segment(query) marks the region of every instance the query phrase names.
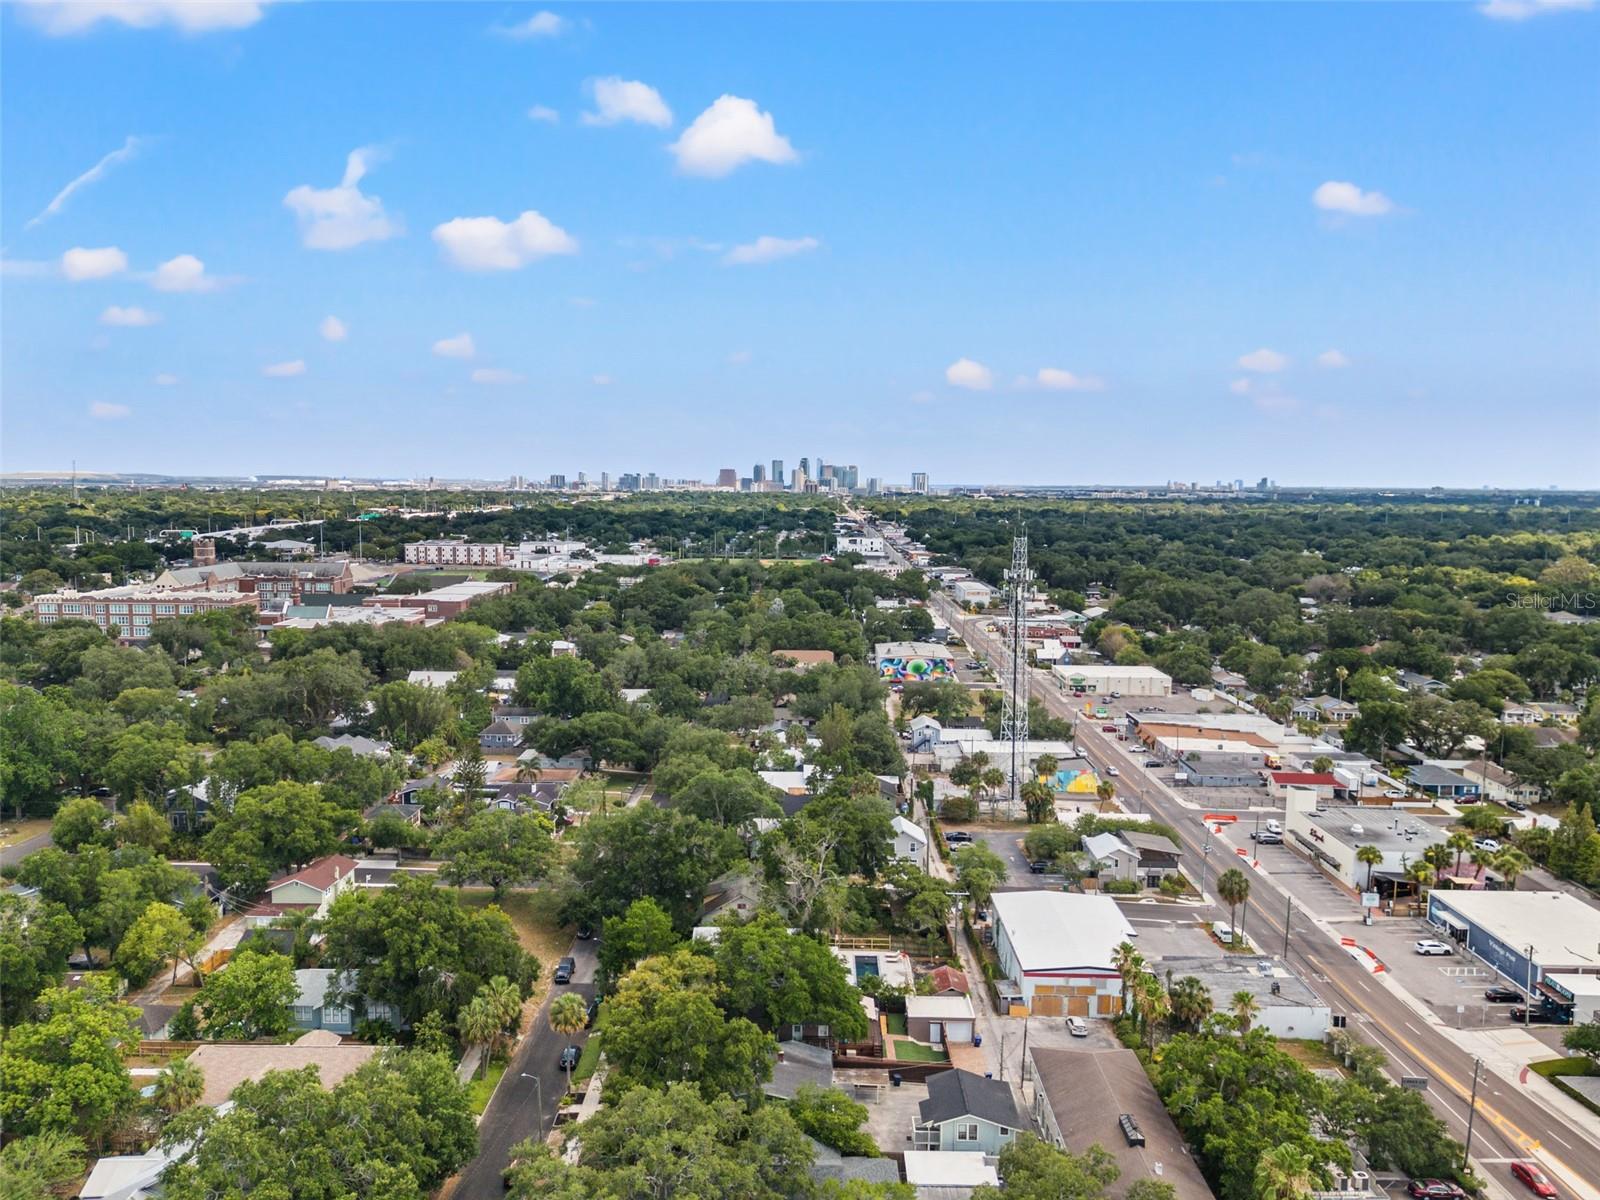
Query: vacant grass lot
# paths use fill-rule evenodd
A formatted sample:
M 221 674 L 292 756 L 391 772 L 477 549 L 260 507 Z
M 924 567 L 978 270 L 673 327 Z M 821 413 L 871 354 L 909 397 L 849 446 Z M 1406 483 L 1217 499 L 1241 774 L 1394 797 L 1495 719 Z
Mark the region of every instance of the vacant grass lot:
M 503 1058 L 492 1063 L 489 1067 L 487 1075 L 475 1075 L 469 1086 L 469 1101 L 474 1114 L 481 1115 L 486 1109 L 495 1088 L 507 1069 L 507 1063 Z

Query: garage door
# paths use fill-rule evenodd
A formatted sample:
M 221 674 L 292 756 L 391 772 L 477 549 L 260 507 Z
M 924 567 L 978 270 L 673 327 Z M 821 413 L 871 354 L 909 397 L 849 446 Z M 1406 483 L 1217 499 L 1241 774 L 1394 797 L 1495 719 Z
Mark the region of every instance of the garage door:
M 1087 997 L 1079 996 L 1073 996 L 1068 999 L 1068 1006 L 1066 1015 L 1085 1017 L 1090 1016 L 1090 1002 Z
M 1052 1017 L 1058 1017 L 1063 1015 L 1063 997 L 1058 995 L 1042 994 L 1036 994 L 1030 1009 L 1033 1015 Z

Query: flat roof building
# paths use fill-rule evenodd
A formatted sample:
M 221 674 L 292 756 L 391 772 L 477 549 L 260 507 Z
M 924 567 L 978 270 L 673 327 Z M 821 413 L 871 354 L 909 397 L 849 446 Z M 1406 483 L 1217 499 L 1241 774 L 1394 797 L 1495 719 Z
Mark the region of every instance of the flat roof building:
M 258 608 L 260 602 L 257 594 L 245 592 L 166 589 L 148 585 L 132 585 L 86 592 L 67 590 L 37 596 L 29 607 L 40 625 L 50 625 L 63 620 L 84 620 L 96 625 L 107 634 L 115 627 L 117 639 L 124 644 L 149 641 L 153 622 L 231 608 Z
M 1169 972 L 1175 981 L 1191 976 L 1199 979 L 1210 994 L 1215 1012 L 1229 1012 L 1233 996 L 1244 990 L 1254 996 L 1259 1010 L 1252 1020 L 1252 1027 L 1266 1028 L 1275 1038 L 1321 1039 L 1331 1024 L 1331 1007 L 1317 997 L 1299 976 L 1263 956 L 1232 954 L 1220 956 L 1164 956 L 1154 965 L 1164 979 Z
M 1105 694 L 1116 692 L 1132 697 L 1170 696 L 1172 692 L 1172 677 L 1152 666 L 1145 665 L 1091 664 L 1068 664 L 1052 667 L 1052 674 L 1063 691 L 1091 694 Z
M 1319 811 L 1315 808 L 1316 790 L 1291 786 L 1287 791 L 1284 838 L 1289 846 L 1310 859 L 1349 890 L 1365 891 L 1370 881 L 1376 891 L 1391 891 L 1430 846 L 1446 842 L 1446 831 L 1404 810 L 1354 806 L 1331 806 Z M 1362 846 L 1374 846 L 1382 856 L 1382 861 L 1370 867 L 1357 861 L 1356 854 Z
M 1118 944 L 1135 939 L 1135 932 L 1113 900 L 1104 896 L 1078 895 L 1055 891 L 994 892 L 991 903 L 995 918 L 995 947 L 1002 972 L 1019 986 L 1021 997 L 1032 1015 L 1113 1017 L 1122 1011 L 1122 979 L 1111 961 Z
M 1429 895 L 1428 918 L 1448 940 L 1474 954 L 1515 985 L 1536 990 L 1545 974 L 1600 974 L 1600 911 L 1576 897 L 1558 891 L 1434 891 Z
M 955 659 L 946 645 L 929 642 L 890 642 L 876 644 L 874 659 L 880 679 L 897 682 L 929 682 L 952 681 L 956 679 Z

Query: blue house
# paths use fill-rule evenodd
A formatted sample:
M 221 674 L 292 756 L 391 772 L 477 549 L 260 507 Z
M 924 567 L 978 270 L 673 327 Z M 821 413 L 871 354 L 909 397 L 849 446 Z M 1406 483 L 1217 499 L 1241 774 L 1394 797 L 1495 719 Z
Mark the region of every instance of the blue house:
M 329 969 L 302 969 L 294 972 L 299 993 L 291 1008 L 291 1019 L 295 1030 L 325 1030 L 343 1035 L 354 1034 L 356 1024 L 363 1019 L 384 1020 L 397 1029 L 404 1029 L 408 1023 L 391 1004 L 356 1001 L 357 1007 L 351 1007 L 348 1002 L 341 1004 L 333 1000 L 335 972 Z

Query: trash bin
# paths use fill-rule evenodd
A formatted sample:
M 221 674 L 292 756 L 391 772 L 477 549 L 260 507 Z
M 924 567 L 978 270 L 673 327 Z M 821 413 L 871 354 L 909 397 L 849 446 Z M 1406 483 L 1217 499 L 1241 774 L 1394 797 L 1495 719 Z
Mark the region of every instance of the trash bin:
M 891 1087 L 898 1088 L 902 1085 L 902 1075 L 898 1072 L 891 1072 L 889 1077 Z
M 982 1043 L 982 1034 L 975 1032 L 973 1035 L 972 1044 L 976 1047 L 981 1047 Z

